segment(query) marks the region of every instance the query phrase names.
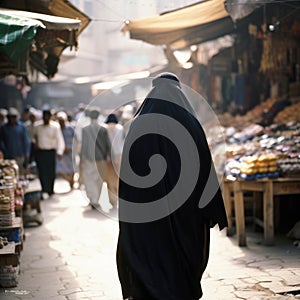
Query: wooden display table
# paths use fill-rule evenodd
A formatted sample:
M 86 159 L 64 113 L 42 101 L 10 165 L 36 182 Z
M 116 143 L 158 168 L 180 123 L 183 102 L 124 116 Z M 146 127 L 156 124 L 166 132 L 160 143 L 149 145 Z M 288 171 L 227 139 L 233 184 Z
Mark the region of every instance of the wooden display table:
M 300 178 L 278 178 L 276 179 L 262 179 L 254 181 L 230 180 L 225 179 L 223 182 L 223 193 L 228 220 L 228 224 L 227 235 L 229 236 L 233 234 L 232 221 L 232 203 L 230 194 L 233 192 L 235 216 L 236 222 L 236 232 L 239 246 L 246 246 L 247 244 L 246 240 L 245 225 L 244 200 L 244 192 L 249 191 L 255 192 L 254 193 L 255 198 L 258 192 L 263 193 L 263 221 L 257 219 L 253 220 L 259 225 L 262 225 L 264 232 L 264 241 L 266 245 L 274 245 L 274 196 L 279 195 L 300 194 Z

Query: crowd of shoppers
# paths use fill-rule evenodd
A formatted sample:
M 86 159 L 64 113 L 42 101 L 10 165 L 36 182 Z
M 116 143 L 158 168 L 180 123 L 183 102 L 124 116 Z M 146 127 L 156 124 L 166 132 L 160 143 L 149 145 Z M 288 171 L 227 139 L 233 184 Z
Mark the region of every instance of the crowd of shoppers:
M 124 139 L 124 127 L 119 123 L 117 114 L 102 115 L 99 107 L 87 107 L 81 103 L 72 114 L 62 109 L 55 111 L 49 108 L 39 109 L 32 107 L 26 107 L 23 111 L 19 111 L 14 107 L 0 108 L 0 150 L 4 159 L 12 159 L 17 162 L 20 176 L 31 175 L 36 172 L 41 184 L 42 198 L 50 198 L 54 193 L 55 178 L 60 177 L 67 181 L 71 189 L 75 187 L 84 189 L 93 209 L 100 207 L 99 202 L 103 181 L 107 184 L 109 200 L 113 208 L 117 208 L 118 176 L 121 156 Z
M 139 108 L 129 126 L 127 121 L 132 115 L 132 106 L 125 107 L 123 121 L 125 126 L 120 125 L 117 114 L 109 114 L 104 122 L 100 122 L 101 110 L 97 107 L 88 108 L 79 107 L 77 114 L 68 116 L 65 111 L 54 112 L 49 109 L 43 109 L 40 119 L 34 110 L 25 110 L 20 120 L 18 111 L 14 108 L 10 108 L 6 111 L 0 109 L 0 123 L 0 149 L 6 159 L 15 159 L 24 175 L 29 162 L 36 162 L 38 174 L 43 192 L 50 197 L 54 194 L 54 183 L 56 176 L 61 176 L 69 182 L 71 189 L 74 185 L 74 174 L 78 164 L 79 178 L 77 184 L 83 185 L 92 209 L 98 208 L 103 182 L 107 183 L 109 200 L 113 208 L 119 207 L 119 234 L 117 248 L 117 269 L 124 299 L 194 299 L 202 298 L 201 279 L 208 263 L 210 242 L 210 228 L 218 225 L 220 230 L 227 226 L 227 219 L 221 191 L 210 151 L 204 131 L 175 74 L 163 73 L 152 80 L 152 88 Z M 165 173 L 157 183 L 163 168 Z

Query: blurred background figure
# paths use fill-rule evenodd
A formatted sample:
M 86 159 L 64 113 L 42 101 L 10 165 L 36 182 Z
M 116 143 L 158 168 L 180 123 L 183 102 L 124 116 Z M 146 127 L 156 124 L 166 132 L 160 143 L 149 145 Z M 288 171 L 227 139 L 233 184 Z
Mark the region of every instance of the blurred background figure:
M 82 117 L 85 115 L 85 105 L 82 103 L 81 102 L 78 106 L 78 110 L 75 115 L 75 121 L 77 121 Z
M 54 193 L 54 184 L 56 173 L 56 158 L 61 159 L 64 152 L 65 146 L 64 140 L 59 124 L 51 119 L 52 118 L 52 114 L 51 110 L 45 109 L 43 111 L 43 120 L 36 122 L 34 129 L 35 156 L 39 177 L 42 189 L 42 195 L 44 199 L 46 193 L 50 198 Z
M 123 125 L 119 124 L 118 117 L 114 114 L 110 114 L 105 121 L 112 147 L 112 159 L 116 169 L 119 172 L 120 163 L 122 154 L 125 136 L 124 128 Z
M 124 106 L 123 109 L 121 117 L 121 120 L 124 127 L 125 135 L 126 136 L 128 132 L 130 123 L 134 115 L 134 108 L 132 104 L 128 104 Z
M 75 119 L 76 125 L 75 130 L 77 145 L 76 149 L 76 153 L 81 153 L 82 137 L 82 129 L 86 126 L 87 126 L 91 123 L 90 112 L 90 108 L 86 108 L 77 118 L 75 114 Z M 80 161 L 80 156 L 76 155 L 76 165 L 78 165 L 78 172 L 76 175 L 79 187 L 83 185 L 82 166 L 81 162 Z
M 28 105 L 29 106 L 26 106 L 22 112 L 20 119 L 20 121 L 24 124 L 29 120 L 30 112 L 30 108 L 32 108 Z
M 99 201 L 103 184 L 106 178 L 107 166 L 111 153 L 111 146 L 107 129 L 99 124 L 98 119 L 100 113 L 99 109 L 95 108 L 90 111 L 90 115 L 91 121 L 90 125 L 86 126 L 82 129 L 82 140 L 80 156 L 80 162 L 81 166 L 83 183 L 85 187 L 87 198 L 89 199 L 91 207 L 94 209 L 99 207 Z
M 12 159 L 16 161 L 19 167 L 19 175 L 25 175 L 29 159 L 30 149 L 30 140 L 27 133 L 25 126 L 19 121 L 19 113 L 17 109 L 13 107 L 8 109 L 7 118 L 7 122 L 1 127 L 0 136 L 1 146 L 1 150 L 4 156 L 4 159 Z
M 111 160 L 108 164 L 107 169 L 107 175 L 106 179 L 107 183 L 108 191 L 110 195 L 109 197 L 111 205 L 115 208 L 117 207 L 118 191 L 118 184 L 119 176 L 118 178 L 120 167 L 121 158 L 124 142 L 125 136 L 124 127 L 118 123 L 118 119 L 116 114 L 109 114 L 106 120 L 105 119 L 106 126 L 110 140 L 111 144 Z
M 35 161 L 34 154 L 35 149 L 34 140 L 34 127 L 36 120 L 37 122 L 38 115 L 37 111 L 33 108 L 30 108 L 29 116 L 27 121 L 24 123 L 27 133 L 29 137 L 31 146 L 30 149 L 29 163 L 31 163 Z
M 67 114 L 64 111 L 58 112 L 56 116 L 61 128 L 61 129 L 65 144 L 65 147 L 62 159 L 57 161 L 56 168 L 56 174 L 66 180 L 69 184 L 71 189 L 73 189 L 74 181 L 75 159 L 75 155 L 76 155 L 72 149 L 76 149 L 76 145 L 74 148 L 72 143 L 76 143 L 76 137 L 74 128 L 69 124 Z
M 3 108 L 0 108 L 0 128 L 1 128 L 3 124 L 7 121 L 6 116 L 7 118 L 7 110 Z

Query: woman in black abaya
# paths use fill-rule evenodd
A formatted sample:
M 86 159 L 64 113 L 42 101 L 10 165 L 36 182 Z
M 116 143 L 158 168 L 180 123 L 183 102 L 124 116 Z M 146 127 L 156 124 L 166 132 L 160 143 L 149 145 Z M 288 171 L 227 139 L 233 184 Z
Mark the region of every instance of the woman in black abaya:
M 119 191 L 119 224 L 120 228 L 117 251 L 117 266 L 124 299 L 149 300 L 195 300 L 201 298 L 202 292 L 200 281 L 207 264 L 209 256 L 210 228 L 218 224 L 220 230 L 228 225 L 223 200 L 212 161 L 211 155 L 204 132 L 189 102 L 181 89 L 178 78 L 172 73 L 163 73 L 153 80 L 153 87 L 138 111 L 131 125 L 125 141 L 121 165 Z

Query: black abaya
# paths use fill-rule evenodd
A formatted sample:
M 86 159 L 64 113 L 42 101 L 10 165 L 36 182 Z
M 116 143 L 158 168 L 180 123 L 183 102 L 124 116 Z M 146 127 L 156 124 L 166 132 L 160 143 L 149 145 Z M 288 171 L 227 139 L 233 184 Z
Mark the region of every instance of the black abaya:
M 214 170 L 211 155 L 204 132 L 181 88 L 177 78 L 172 74 L 163 74 L 153 80 L 153 87 L 138 111 L 131 125 L 125 141 L 120 173 L 119 196 L 120 209 L 119 214 L 120 219 L 119 224 L 120 229 L 117 252 L 117 266 L 124 299 L 128 298 L 148 300 L 195 300 L 201 298 L 202 292 L 200 281 L 207 264 L 209 256 L 210 228 L 218 224 L 221 230 L 228 225 L 221 192 L 218 184 L 214 187 L 215 191 L 209 201 L 203 205 L 199 203 L 211 174 Z M 144 177 L 154 171 L 153 166 L 165 170 L 161 179 L 151 186 L 129 183 L 128 165 L 138 177 Z M 191 167 L 190 175 L 180 178 L 185 161 L 179 158 L 185 150 L 188 157 L 188 162 L 199 167 L 195 177 Z M 193 188 L 185 199 L 176 199 L 178 194 L 190 184 Z M 164 157 L 165 163 L 151 165 L 150 159 L 157 154 Z M 169 195 L 156 209 L 152 210 L 147 205 L 165 197 Z M 186 145 L 180 149 L 173 140 L 180 138 Z M 186 140 L 182 136 L 182 127 L 191 138 Z M 189 149 L 191 139 L 195 147 L 197 154 Z M 145 205 L 144 212 L 134 208 Z M 176 190 L 175 186 L 180 185 L 180 189 Z M 149 123 L 147 117 L 153 117 Z M 174 125 L 169 119 L 175 121 Z M 145 134 L 139 134 L 144 130 Z

